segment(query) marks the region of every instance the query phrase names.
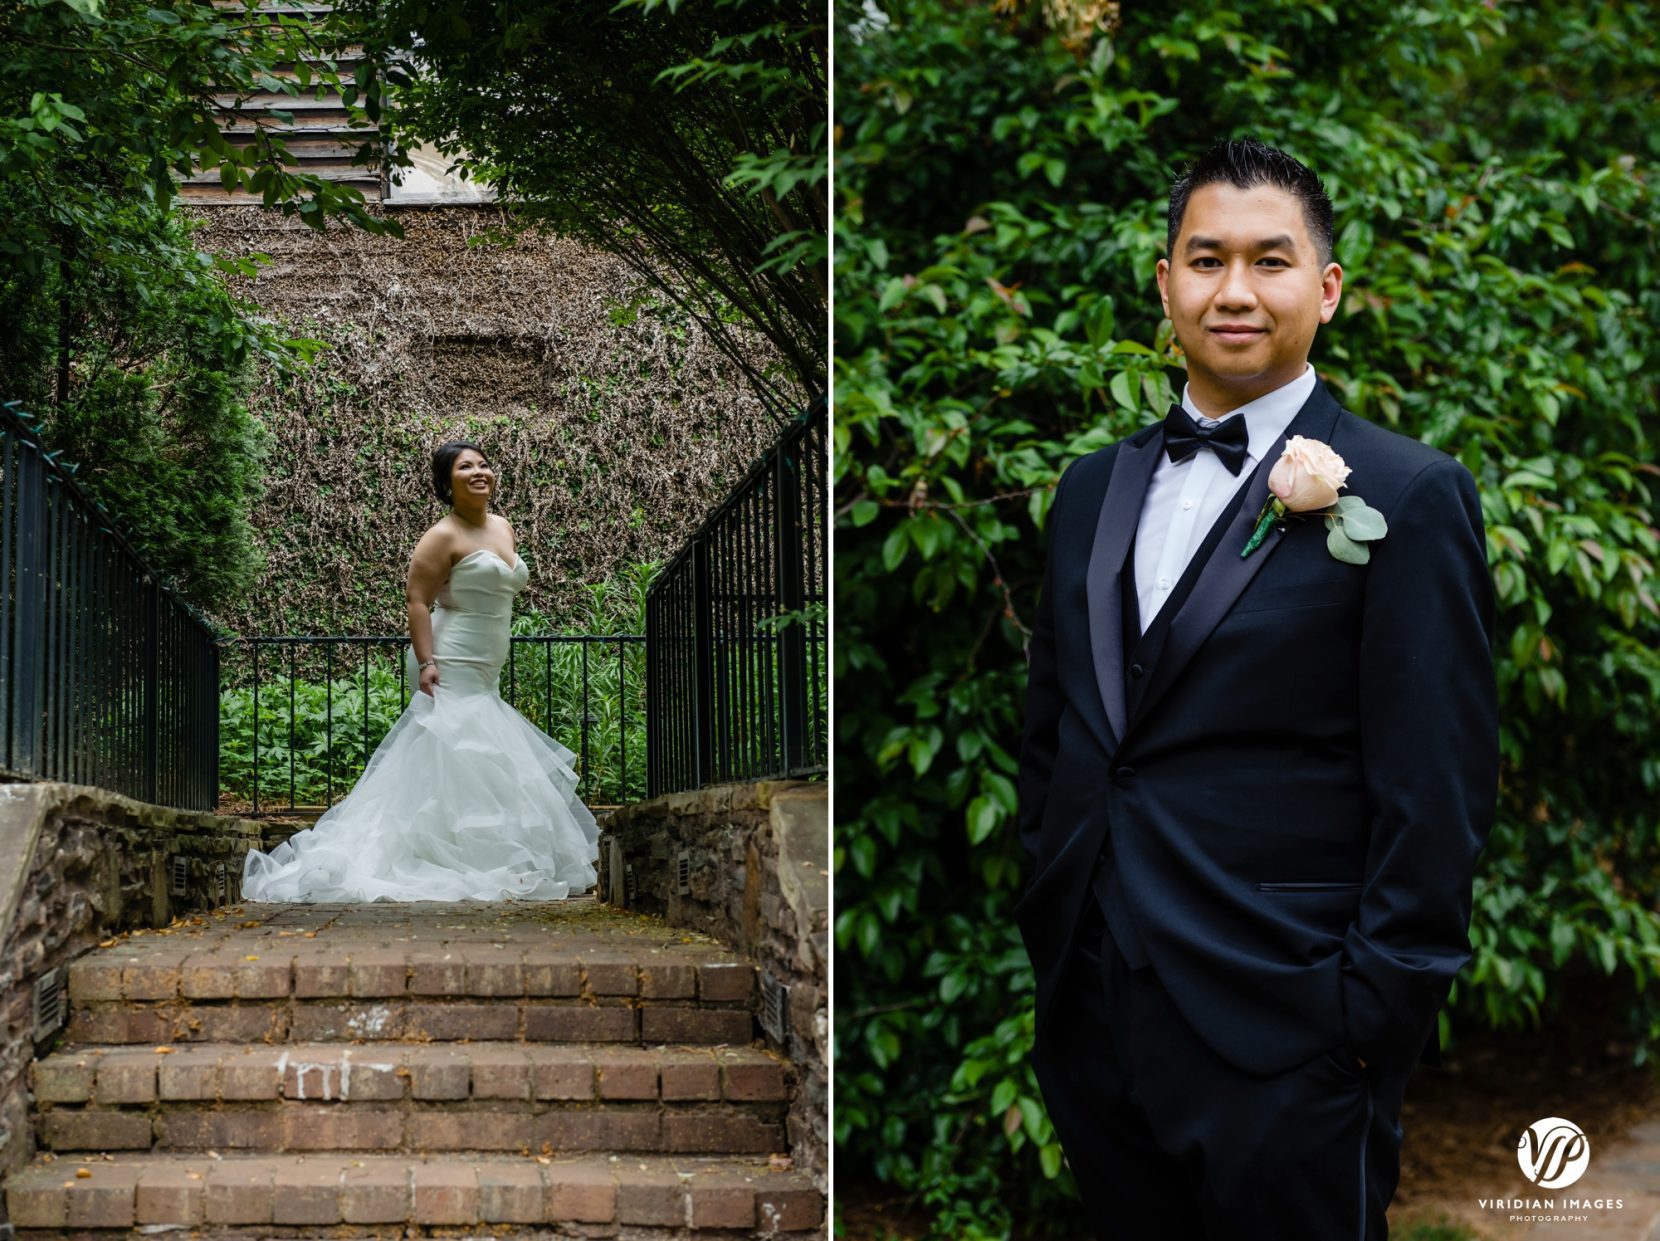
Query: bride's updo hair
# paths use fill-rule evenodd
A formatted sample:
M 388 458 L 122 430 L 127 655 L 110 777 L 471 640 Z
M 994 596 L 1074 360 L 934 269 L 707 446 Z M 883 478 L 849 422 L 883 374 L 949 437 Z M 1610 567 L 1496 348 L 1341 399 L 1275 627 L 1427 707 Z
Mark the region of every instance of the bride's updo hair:
M 439 500 L 446 504 L 453 504 L 451 484 L 454 462 L 463 450 L 470 449 L 478 453 L 488 461 L 488 455 L 475 443 L 468 441 L 447 441 L 434 450 L 432 461 L 432 479 L 434 492 Z

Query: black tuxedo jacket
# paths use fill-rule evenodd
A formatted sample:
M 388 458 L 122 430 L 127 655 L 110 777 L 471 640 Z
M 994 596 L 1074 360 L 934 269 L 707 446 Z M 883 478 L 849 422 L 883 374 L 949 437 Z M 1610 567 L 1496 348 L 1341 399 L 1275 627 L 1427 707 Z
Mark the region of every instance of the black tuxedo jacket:
M 1183 1015 L 1224 1060 L 1249 1073 L 1271 1075 L 1344 1044 L 1381 1069 L 1439 1062 L 1435 1018 L 1469 952 L 1472 874 L 1495 812 L 1499 760 L 1492 636 L 1494 603 L 1477 488 L 1468 470 L 1443 452 L 1350 414 L 1320 384 L 1220 517 L 1133 655 L 1125 651 L 1121 573 L 1163 439 L 1160 423 L 1077 460 L 1062 474 L 1051 510 L 1048 562 L 1030 644 L 1030 678 L 1020 763 L 1018 833 L 1036 868 L 1015 914 L 1036 973 L 1038 1030 L 1048 1020 L 1102 846 L 1109 841 L 1127 915 L 1157 976 Z M 1326 441 L 1353 470 L 1340 494 L 1358 496 L 1387 517 L 1388 531 L 1362 567 L 1332 557 L 1323 517 L 1290 518 L 1247 558 L 1239 557 L 1268 492 L 1267 476 L 1291 435 Z

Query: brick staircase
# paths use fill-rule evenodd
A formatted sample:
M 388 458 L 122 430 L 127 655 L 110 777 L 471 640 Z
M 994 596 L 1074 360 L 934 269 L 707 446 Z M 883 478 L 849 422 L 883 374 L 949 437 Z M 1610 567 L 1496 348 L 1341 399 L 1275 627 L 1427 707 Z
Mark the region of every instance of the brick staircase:
M 17 1236 L 122 1230 L 232 1237 L 424 1235 L 678 1237 L 823 1236 L 824 1201 L 808 1175 L 790 1165 L 784 1121 L 796 1080 L 794 1067 L 754 1042 L 754 967 L 713 940 L 581 899 L 550 904 L 242 905 L 108 942 L 70 966 L 70 1020 L 64 1044 L 32 1066 L 36 1157 L 5 1186 L 9 1220 Z

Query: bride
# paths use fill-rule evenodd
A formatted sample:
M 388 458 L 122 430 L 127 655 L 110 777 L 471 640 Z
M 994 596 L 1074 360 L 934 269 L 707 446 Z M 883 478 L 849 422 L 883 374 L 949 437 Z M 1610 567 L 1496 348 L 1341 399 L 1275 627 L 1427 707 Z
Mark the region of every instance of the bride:
M 512 525 L 488 509 L 496 479 L 481 449 L 467 441 L 450 441 L 435 450 L 432 461 L 433 490 L 453 508 L 421 537 L 412 554 L 407 587 L 410 645 L 405 665 L 418 688 L 348 795 L 269 854 L 250 850 L 243 865 L 242 900 L 275 902 L 450 901 L 503 899 L 555 900 L 595 885 L 598 831 L 594 817 L 575 795 L 574 753 L 535 727 L 501 698 L 496 685 L 509 651 L 512 600 L 528 584 L 528 569 L 516 553 Z

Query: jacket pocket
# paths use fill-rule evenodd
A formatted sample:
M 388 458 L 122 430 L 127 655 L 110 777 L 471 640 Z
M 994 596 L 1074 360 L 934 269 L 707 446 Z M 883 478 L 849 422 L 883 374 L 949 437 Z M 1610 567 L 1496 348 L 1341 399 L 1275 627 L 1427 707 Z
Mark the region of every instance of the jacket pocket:
M 1289 610 L 1299 608 L 1340 604 L 1356 597 L 1358 590 L 1357 583 L 1347 579 L 1322 579 L 1302 585 L 1274 587 L 1254 590 L 1247 589 L 1229 610 L 1230 615 L 1261 611 Z
M 1361 1081 L 1366 1080 L 1366 1069 L 1360 1065 L 1358 1058 L 1351 1048 L 1346 1045 L 1338 1051 L 1329 1051 L 1322 1053 L 1324 1059 L 1345 1077 Z
M 1359 890 L 1363 885 L 1358 882 L 1260 882 L 1256 885 L 1259 891 L 1272 892 L 1280 891 L 1289 892 Z

